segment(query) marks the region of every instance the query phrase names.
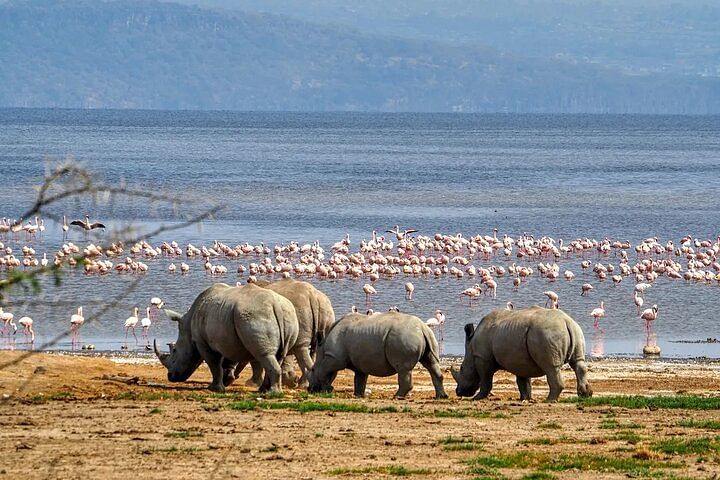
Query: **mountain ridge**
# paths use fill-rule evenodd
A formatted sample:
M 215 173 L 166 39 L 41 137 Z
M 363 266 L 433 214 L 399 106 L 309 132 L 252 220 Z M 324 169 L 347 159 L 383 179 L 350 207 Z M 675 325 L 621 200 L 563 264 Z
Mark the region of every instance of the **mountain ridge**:
M 701 114 L 720 112 L 720 80 L 651 75 L 631 76 L 601 67 L 513 56 L 487 48 L 463 48 L 430 41 L 368 35 L 359 31 L 309 23 L 283 15 L 218 11 L 177 4 L 135 0 L 115 0 L 106 2 L 38 0 L 22 1 L 0 2 L 0 107 L 29 107 L 270 110 L 429 111 L 575 113 L 678 113 Z

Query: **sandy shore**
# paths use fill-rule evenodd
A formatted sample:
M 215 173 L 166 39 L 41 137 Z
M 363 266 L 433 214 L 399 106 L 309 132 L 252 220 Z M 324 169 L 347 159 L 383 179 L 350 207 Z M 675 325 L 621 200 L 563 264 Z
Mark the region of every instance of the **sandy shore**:
M 138 357 L 90 357 L 55 354 L 38 354 L 0 371 L 0 441 L 5 450 L 0 457 L 0 478 L 115 478 L 150 475 L 210 478 L 388 478 L 403 474 L 428 478 L 556 478 L 624 478 L 628 477 L 715 478 L 720 472 L 720 441 L 716 440 L 720 426 L 703 420 L 720 420 L 720 410 L 652 408 L 636 409 L 604 405 L 588 406 L 571 403 L 518 402 L 514 378 L 504 373 L 496 375 L 493 398 L 479 402 L 455 398 L 451 376 L 445 375 L 449 400 L 433 401 L 431 380 L 424 370 L 415 371 L 415 389 L 409 401 L 392 400 L 396 378 L 371 378 L 368 385 L 372 392 L 368 399 L 352 399 L 352 376 L 346 372 L 338 376 L 334 398 L 307 397 L 304 392 L 289 390 L 282 399 L 261 399 L 253 388 L 245 386 L 245 376 L 222 397 L 206 391 L 209 374 L 204 367 L 184 384 L 168 384 L 164 370 L 155 360 Z M 620 395 L 720 395 L 720 362 L 610 359 L 590 363 L 590 378 L 597 397 Z M 702 446 L 678 453 L 669 451 L 665 440 Z M 535 398 L 542 399 L 548 393 L 544 378 L 533 381 Z M 572 372 L 567 370 L 564 399 L 575 398 Z M 0 363 L 11 361 L 21 354 L 0 351 Z M 569 456 L 579 463 L 547 466 Z M 459 359 L 443 359 L 445 369 Z

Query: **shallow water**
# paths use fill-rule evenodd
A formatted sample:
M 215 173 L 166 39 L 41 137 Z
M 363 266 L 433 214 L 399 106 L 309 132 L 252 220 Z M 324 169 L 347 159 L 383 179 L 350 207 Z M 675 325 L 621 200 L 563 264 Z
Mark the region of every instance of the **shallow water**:
M 0 167 L 3 173 L 0 215 L 17 216 L 33 198 L 32 186 L 38 184 L 48 166 L 71 155 L 109 182 L 123 181 L 137 188 L 178 193 L 208 204 L 219 203 L 226 207 L 214 220 L 155 239 L 209 244 L 216 239 L 229 244 L 321 241 L 326 250 L 348 232 L 355 247 L 375 229 L 381 232 L 397 224 L 428 236 L 434 233 L 492 234 L 492 228 L 513 236 L 525 232 L 568 240 L 585 236 L 635 241 L 654 236 L 677 241 L 684 235 L 713 239 L 720 233 L 720 117 L 647 116 L 342 114 L 31 110 L 0 110 Z M 415 278 L 415 302 L 404 301 L 404 278 L 378 281 L 374 309 L 383 310 L 392 304 L 426 319 L 439 307 L 446 311 L 444 353 L 462 354 L 462 326 L 510 300 L 518 306 L 545 302 L 541 292 L 550 288 L 560 294 L 562 307 L 584 327 L 588 353 L 639 355 L 647 338 L 632 301 L 632 277 L 617 286 L 582 274 L 576 258 L 561 261 L 561 272 L 568 267 L 576 273 L 575 281 L 549 283 L 535 276 L 515 292 L 508 277 L 499 281 L 497 300 L 485 298 L 473 309 L 460 304 L 459 293 L 475 280 Z M 719 344 L 672 342 L 719 337 L 717 317 L 719 285 L 690 284 L 662 279 L 648 291 L 646 303 L 661 306 L 654 332 L 665 356 L 720 356 Z M 128 276 L 86 277 L 78 272 L 68 274 L 58 288 L 46 279 L 40 296 L 13 290 L 8 310 L 35 318 L 38 335 L 36 346 L 65 329 L 76 305 L 83 302 L 87 319 L 135 279 Z M 161 296 L 172 309 L 184 310 L 200 290 L 214 281 L 237 281 L 234 272 L 222 280 L 207 277 L 196 260 L 188 277 L 167 274 L 167 258 L 148 263 L 151 271 L 131 294 L 101 320 L 83 326 L 81 343 L 94 343 L 98 349 L 117 350 L 124 340 L 123 323 L 135 303 L 143 307 L 151 296 Z M 147 227 L 179 219 L 170 209 L 134 202 L 107 204 L 100 199 L 95 203 L 64 203 L 54 213 L 75 218 L 86 213 L 111 225 L 138 224 Z M 331 297 L 339 316 L 354 304 L 365 306 L 361 279 L 314 283 Z M 43 239 L 32 241 L 38 253 L 54 251 L 63 239 L 58 225 L 49 223 Z M 604 299 L 608 316 L 602 321 L 603 335 L 593 329 L 589 312 Z M 162 317 L 151 333 L 164 343 L 174 337 L 174 325 Z M 589 297 L 580 297 L 580 284 L 588 280 L 596 286 Z M 0 348 L 25 348 L 16 340 L 0 340 Z M 475 259 L 475 266 L 512 263 L 501 258 L 490 262 Z M 224 261 L 232 273 L 239 261 Z M 72 233 L 74 242 L 83 243 L 83 234 Z M 55 346 L 68 349 L 69 340 Z

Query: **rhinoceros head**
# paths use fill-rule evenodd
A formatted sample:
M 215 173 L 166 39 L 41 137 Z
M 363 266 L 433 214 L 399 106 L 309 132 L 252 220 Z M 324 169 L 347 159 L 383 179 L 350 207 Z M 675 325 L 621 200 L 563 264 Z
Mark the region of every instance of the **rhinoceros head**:
M 168 371 L 168 380 L 171 382 L 181 382 L 187 380 L 202 363 L 202 359 L 199 352 L 195 347 L 192 341 L 190 325 L 190 320 L 187 315 L 182 315 L 166 308 L 165 312 L 170 319 L 177 322 L 179 331 L 177 341 L 170 345 L 170 353 L 161 353 L 158 348 L 155 340 L 154 343 L 154 351 L 161 363 L 165 366 Z
M 333 392 L 332 384 L 337 375 L 337 371 L 334 371 L 328 367 L 332 361 L 332 354 L 326 351 L 323 332 L 319 332 L 316 337 L 316 360 L 310 371 L 308 391 L 311 393 L 326 392 Z
M 457 383 L 456 392 L 457 396 L 473 396 L 480 386 L 480 378 L 475 367 L 474 360 L 474 355 L 472 349 L 472 341 L 475 331 L 475 326 L 472 324 L 467 324 L 464 328 L 466 336 L 465 347 L 465 355 L 459 371 L 453 367 L 450 372 Z

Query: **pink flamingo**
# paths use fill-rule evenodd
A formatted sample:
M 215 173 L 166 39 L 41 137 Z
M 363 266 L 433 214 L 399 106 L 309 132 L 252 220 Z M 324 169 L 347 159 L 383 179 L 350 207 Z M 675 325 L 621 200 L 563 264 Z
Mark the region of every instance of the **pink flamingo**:
M 594 319 L 594 326 L 595 328 L 599 328 L 599 319 L 605 317 L 604 301 L 600 301 L 600 307 L 596 308 L 591 311 L 591 315 Z
M 407 300 L 412 300 L 412 296 L 414 291 L 414 286 L 411 282 L 407 282 L 405 285 L 405 290 L 406 294 L 405 296 Z
M 546 291 L 542 293 L 549 298 L 548 299 L 545 304 L 545 308 L 558 309 L 559 307 L 559 298 L 558 294 L 553 291 Z
M 645 309 L 640 316 L 641 319 L 645 320 L 646 324 L 646 330 L 649 331 L 651 323 L 656 320 L 658 311 L 658 307 L 655 303 L 651 308 Z
M 73 347 L 79 340 L 79 331 L 80 327 L 84 324 L 85 319 L 83 315 L 83 307 L 81 306 L 77 308 L 77 313 L 72 315 L 70 321 L 71 343 L 72 341 Z
M 365 284 L 363 287 L 363 290 L 366 296 L 366 304 L 369 308 L 371 305 L 371 296 L 377 294 L 376 290 L 373 286 L 369 284 Z
M 445 316 L 443 312 L 438 308 L 435 312 L 434 316 L 426 321 L 426 325 L 433 329 L 437 327 L 439 329 L 440 337 L 440 341 L 444 340 L 444 330 Z

